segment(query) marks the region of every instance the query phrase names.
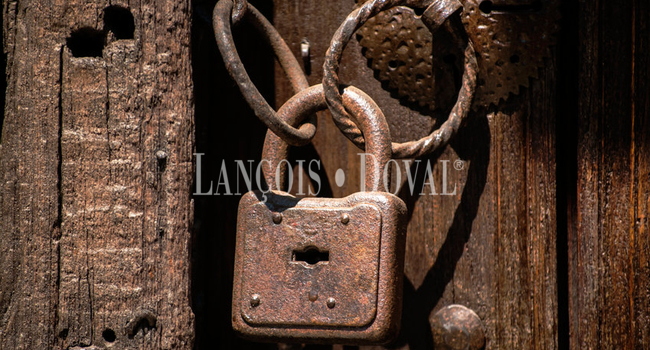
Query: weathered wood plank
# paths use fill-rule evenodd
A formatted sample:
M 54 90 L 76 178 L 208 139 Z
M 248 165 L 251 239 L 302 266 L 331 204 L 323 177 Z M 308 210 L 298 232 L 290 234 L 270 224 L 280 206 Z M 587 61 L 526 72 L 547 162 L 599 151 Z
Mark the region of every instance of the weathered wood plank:
M 599 221 L 598 210 L 598 160 L 600 156 L 598 122 L 601 81 L 598 76 L 599 72 L 598 54 L 600 46 L 598 39 L 600 34 L 598 23 L 598 9 L 599 1 L 580 1 L 581 11 L 579 15 L 579 36 L 581 40 L 579 47 L 579 55 L 584 58 L 579 63 L 580 74 L 579 83 L 579 112 L 581 116 L 579 121 L 577 159 L 577 183 L 578 191 L 576 200 L 577 214 L 571 216 L 576 222 L 575 226 L 569 225 L 568 239 L 569 253 L 569 287 L 570 343 L 572 349 L 597 349 L 600 306 L 597 299 L 597 291 L 599 287 L 598 256 L 600 254 L 598 242 L 599 233 L 598 226 Z
M 64 343 L 79 346 L 89 346 L 93 344 L 94 315 L 93 294 L 102 292 L 103 286 L 95 290 L 95 262 L 106 255 L 106 250 L 101 248 L 107 241 L 102 235 L 111 236 L 111 198 L 114 194 L 109 189 L 109 157 L 108 132 L 106 126 L 107 85 L 106 66 L 101 58 L 71 58 L 69 52 L 65 51 L 63 58 L 61 107 L 62 105 L 61 170 L 62 206 L 59 277 L 60 283 L 58 319 L 57 329 Z M 108 256 L 115 256 L 116 247 L 106 247 L 113 251 Z M 102 269 L 101 265 L 97 263 L 97 269 Z M 107 229 L 103 233 L 102 226 Z
M 634 303 L 634 349 L 650 350 L 650 38 L 647 34 L 650 30 L 650 3 L 646 1 L 634 1 L 634 24 L 632 33 L 634 42 L 632 103 L 633 133 L 633 141 L 635 153 L 635 166 L 634 170 L 635 186 L 632 200 L 635 208 L 634 232 L 636 253 L 633 261 L 634 283 L 633 299 Z
M 193 210 L 191 195 L 194 130 L 189 38 L 190 2 L 91 2 L 79 0 L 66 3 L 17 4 L 16 16 L 6 16 L 5 31 L 13 41 L 5 46 L 12 49 L 6 125 L 3 133 L 0 170 L 4 176 L 2 203 L 2 286 L 0 336 L 2 347 L 21 349 L 62 348 L 113 348 L 192 349 L 194 331 L 189 292 L 190 240 Z
M 60 236 L 59 213 L 59 132 L 60 54 L 63 36 L 54 28 L 62 12 L 51 3 L 31 4 L 15 1 L 5 1 L 4 49 L 7 54 L 7 68 L 8 80 L 4 122 L 0 155 L 0 173 L 2 177 L 2 203 L 0 211 L 0 342 L 5 349 L 39 349 L 52 348 L 54 344 L 57 302 L 58 241 L 56 237 Z
M 643 2 L 611 3 L 613 2 L 581 2 L 580 22 L 581 33 L 580 108 L 578 124 L 578 186 L 577 197 L 576 230 L 569 230 L 569 289 L 571 341 L 571 349 L 633 349 L 648 348 L 648 304 L 650 300 L 648 277 L 648 243 L 646 223 L 648 197 L 647 128 L 648 117 L 647 100 L 648 51 L 640 49 L 647 46 L 647 36 L 637 32 L 646 28 L 649 19 L 647 4 Z
M 560 348 L 558 334 L 566 330 L 558 330 L 560 313 L 559 299 L 558 280 L 558 245 L 567 243 L 558 240 L 557 224 L 558 226 L 557 197 L 563 195 L 558 193 L 557 161 L 561 156 L 556 133 L 558 120 L 560 119 L 556 87 L 557 81 L 557 61 L 555 55 L 547 59 L 548 66 L 540 71 L 540 78 L 531 85 L 529 98 L 526 141 L 526 174 L 528 209 L 527 214 L 529 242 L 528 250 L 530 255 L 529 268 L 532 273 L 529 281 L 530 285 L 532 317 L 532 340 L 531 349 Z
M 601 349 L 634 349 L 633 323 L 633 302 L 630 298 L 634 286 L 631 259 L 635 251 L 633 226 L 634 218 L 632 197 L 633 181 L 633 147 L 630 135 L 632 131 L 631 86 L 633 77 L 632 64 L 633 43 L 632 38 L 632 3 L 628 2 L 616 3 L 604 1 L 600 10 L 602 15 L 600 20 L 602 49 L 600 56 L 602 86 L 600 119 L 602 128 L 600 134 L 601 152 L 599 179 L 599 242 L 602 254 L 599 264 L 601 269 L 600 296 L 603 310 L 608 310 L 600 318 L 600 332 Z

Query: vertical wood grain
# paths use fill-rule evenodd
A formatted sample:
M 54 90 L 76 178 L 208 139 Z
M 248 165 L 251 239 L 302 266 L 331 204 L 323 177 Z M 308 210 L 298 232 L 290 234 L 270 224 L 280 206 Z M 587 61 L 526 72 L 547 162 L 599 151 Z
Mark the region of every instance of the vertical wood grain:
M 0 292 L 0 349 L 76 349 L 80 348 L 151 349 L 192 349 L 194 337 L 194 319 L 190 304 L 190 234 L 193 218 L 193 203 L 190 196 L 193 173 L 194 126 L 189 42 L 190 2 L 105 1 L 95 2 L 77 0 L 68 2 L 48 1 L 36 3 L 5 1 L 5 51 L 9 51 L 7 108 L 0 157 L 0 169 L 3 179 L 0 230 L 1 279 Z M 122 38 L 109 28 L 106 8 L 112 5 L 133 16 L 133 36 Z M 116 27 L 129 22 L 120 20 Z
M 650 299 L 648 276 L 647 204 L 650 193 L 648 189 L 647 136 L 648 110 L 647 102 L 648 88 L 647 84 L 648 68 L 647 36 L 638 32 L 646 29 L 649 18 L 648 5 L 642 1 L 621 2 L 593 1 L 580 1 L 580 46 L 581 58 L 578 133 L 578 180 L 575 230 L 569 230 L 569 268 L 570 336 L 572 349 L 647 349 L 650 335 L 648 327 L 648 303 Z
M 636 254 L 633 260 L 634 282 L 635 286 L 632 297 L 634 308 L 635 329 L 633 335 L 635 341 L 634 345 L 635 349 L 650 349 L 650 52 L 650 38 L 647 34 L 650 30 L 650 3 L 636 0 L 634 4 L 634 24 L 632 33 L 634 42 L 633 72 L 632 111 L 634 120 L 633 127 L 635 150 L 635 191 L 632 198 L 635 209 L 634 225 Z

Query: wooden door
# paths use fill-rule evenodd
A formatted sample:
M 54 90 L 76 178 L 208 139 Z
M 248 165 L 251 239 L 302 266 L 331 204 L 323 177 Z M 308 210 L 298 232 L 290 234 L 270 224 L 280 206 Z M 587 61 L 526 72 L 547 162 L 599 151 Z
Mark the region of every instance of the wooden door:
M 381 349 L 376 347 L 255 343 L 236 337 L 230 323 L 238 195 L 196 195 L 198 178 L 193 172 L 200 156 L 202 181 L 217 184 L 224 163 L 231 182 L 245 180 L 236 173 L 236 161 L 260 160 L 266 128 L 255 117 L 225 69 L 215 43 L 211 15 L 216 0 L 170 1 L 41 1 L 37 3 L 3 1 L 3 46 L 7 80 L 0 144 L 0 349 L 102 349 L 106 348 L 199 349 Z M 650 205 L 649 1 L 562 0 L 560 28 L 550 55 L 529 86 L 495 106 L 474 110 L 467 124 L 445 149 L 420 159 L 420 169 L 412 168 L 417 189 L 424 187 L 427 193 L 400 191 L 409 210 L 402 323 L 399 339 L 385 348 L 434 350 L 430 317 L 449 304 L 462 304 L 478 314 L 485 329 L 485 349 L 650 349 L 650 239 L 648 233 L 648 209 Z M 333 32 L 357 3 L 353 0 L 249 0 L 271 20 L 299 59 L 303 40 L 310 42 L 310 84 L 321 83 L 323 58 Z M 441 120 L 441 116 L 408 107 L 382 88 L 354 38 L 344 53 L 341 80 L 365 90 L 385 112 L 394 141 L 414 140 L 429 133 Z M 312 146 L 293 149 L 292 159 L 321 159 L 323 167 L 321 196 L 341 197 L 359 190 L 359 152 L 336 128 L 325 111 Z M 234 29 L 239 54 L 261 93 L 278 107 L 292 95 L 288 82 L 254 29 L 243 23 Z M 334 182 L 336 170 L 343 169 L 348 179 L 341 187 Z M 427 162 L 433 166 L 430 186 L 425 176 Z M 441 195 L 443 177 L 450 195 Z
M 449 174 L 449 182 L 459 184 L 456 196 L 401 195 L 409 208 L 403 324 L 399 339 L 390 348 L 433 349 L 429 317 L 444 306 L 461 303 L 477 313 L 485 325 L 487 349 L 647 349 L 649 333 L 648 306 L 649 299 L 647 214 L 648 202 L 647 101 L 648 51 L 644 50 L 649 12 L 645 2 L 564 1 L 561 5 L 560 31 L 538 79 L 505 102 L 473 113 L 469 123 L 446 149 L 421 160 L 435 163 L 434 177 L 442 174 L 441 160 L 463 160 L 467 167 Z M 198 288 L 197 335 L 200 344 L 224 343 L 243 348 L 275 348 L 275 344 L 255 344 L 236 338 L 230 331 L 229 308 L 235 200 L 204 198 L 196 206 L 202 210 L 234 213 L 208 219 L 196 238 L 205 242 L 225 242 L 214 259 L 208 257 L 209 243 L 195 255 L 214 270 L 200 270 L 203 288 Z M 320 83 L 323 58 L 334 30 L 355 6 L 354 0 L 337 2 L 277 0 L 257 3 L 276 26 L 297 57 L 301 57 L 300 45 L 306 38 L 310 44 L 311 84 Z M 220 58 L 210 45 L 209 23 L 203 23 L 194 34 L 202 36 L 194 51 L 201 53 L 196 70 L 215 72 L 203 82 L 212 86 L 203 101 L 197 97 L 197 119 L 206 121 L 216 107 L 227 110 L 222 115 L 241 115 L 239 122 L 229 117 L 209 122 L 211 127 L 227 122 L 231 129 L 246 130 L 246 141 L 239 141 L 236 155 L 211 140 L 198 138 L 198 148 L 227 159 L 260 156 L 263 129 L 238 97 L 223 67 L 205 68 Z M 437 123 L 432 117 L 407 108 L 380 86 L 354 38 L 345 51 L 340 80 L 361 88 L 374 98 L 386 114 L 394 141 L 412 140 L 427 134 Z M 356 175 L 358 164 L 357 150 L 340 133 L 326 115 L 321 118 L 314 146 L 295 151 L 295 157 L 317 157 L 322 160 L 329 183 L 326 193 L 341 197 L 358 190 L 358 182 L 348 182 L 340 188 L 333 181 L 337 168 Z M 254 79 L 278 107 L 293 94 L 279 66 L 270 74 L 270 53 L 256 44 L 254 31 L 243 26 L 239 30 L 238 46 Z M 332 348 L 309 344 L 306 349 Z M 257 60 L 249 56 L 258 51 Z M 213 179 L 219 169 L 212 168 Z

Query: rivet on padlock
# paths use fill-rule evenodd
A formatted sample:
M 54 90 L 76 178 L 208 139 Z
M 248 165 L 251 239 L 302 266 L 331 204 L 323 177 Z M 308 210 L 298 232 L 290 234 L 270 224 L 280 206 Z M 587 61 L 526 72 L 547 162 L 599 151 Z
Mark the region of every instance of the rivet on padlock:
M 261 301 L 260 300 L 260 296 L 257 294 L 253 294 L 251 297 L 250 303 L 252 307 L 255 307 L 259 305 Z
M 381 344 L 391 341 L 398 333 L 400 320 L 406 221 L 406 206 L 402 200 L 388 192 L 359 192 L 343 198 L 297 198 L 286 192 L 275 190 L 265 194 L 266 202 L 261 191 L 250 192 L 243 196 L 239 204 L 232 316 L 233 328 L 243 336 L 257 340 L 279 342 L 309 342 L 351 344 Z M 382 170 L 390 158 L 390 136 L 384 116 L 368 96 L 350 86 L 343 95 L 346 106 L 357 121 L 366 138 L 366 151 L 376 157 L 367 157 L 366 188 L 380 188 Z M 301 92 L 287 102 L 278 112 L 290 125 L 296 125 L 306 116 L 326 107 L 322 87 L 318 85 Z M 263 156 L 273 170 L 286 155 L 288 145 L 269 132 Z M 275 172 L 265 168 L 265 176 L 270 187 L 275 181 Z M 253 304 L 252 295 L 264 296 Z
M 277 212 L 276 212 L 272 214 L 272 218 L 274 223 L 276 224 L 280 224 L 282 221 L 282 214 Z
M 341 222 L 344 224 L 348 224 L 348 223 L 350 219 L 349 215 L 346 213 L 345 213 L 341 215 Z

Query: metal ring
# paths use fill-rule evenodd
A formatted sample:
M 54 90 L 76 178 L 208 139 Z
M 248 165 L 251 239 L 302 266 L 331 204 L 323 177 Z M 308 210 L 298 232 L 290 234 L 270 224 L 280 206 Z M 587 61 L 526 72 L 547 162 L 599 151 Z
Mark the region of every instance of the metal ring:
M 213 12 L 213 22 L 215 37 L 226 67 L 229 73 L 238 86 L 243 96 L 258 118 L 272 131 L 290 144 L 296 146 L 304 145 L 310 142 L 316 131 L 316 117 L 312 116 L 307 122 L 297 129 L 286 123 L 282 119 L 278 118 L 277 114 L 260 93 L 248 75 L 235 47 L 231 29 L 231 14 L 233 10 L 233 0 L 220 0 L 216 5 Z M 263 34 L 265 39 L 269 42 L 280 64 L 287 75 L 295 92 L 298 92 L 309 87 L 307 80 L 297 60 L 272 24 L 254 7 L 249 4 L 244 16 Z
M 342 97 L 339 91 L 339 81 L 338 72 L 343 51 L 355 31 L 369 19 L 380 12 L 396 6 L 406 5 L 412 1 L 406 0 L 387 0 L 383 1 L 373 0 L 354 10 L 346 19 L 335 33 L 325 58 L 323 84 L 327 103 L 335 123 L 348 139 L 363 150 L 363 138 L 359 130 L 349 116 L 342 102 Z M 464 71 L 461 88 L 456 102 L 447 120 L 436 130 L 429 135 L 418 140 L 404 143 L 393 143 L 393 158 L 414 158 L 430 153 L 447 144 L 456 133 L 469 113 L 476 88 L 477 73 L 478 67 L 475 51 L 472 44 L 469 40 L 465 48 Z M 424 11 L 433 16 L 448 16 L 450 12 L 437 9 L 433 11 Z M 441 23 L 445 18 L 428 18 L 429 23 Z
M 366 157 L 366 171 L 365 188 L 374 191 L 383 187 L 381 182 L 387 162 L 391 159 L 390 131 L 384 115 L 374 101 L 360 89 L 350 86 L 345 88 L 342 97 L 343 103 L 359 123 L 361 129 L 366 137 L 366 152 L 375 157 Z M 301 122 L 307 116 L 327 108 L 322 84 L 318 84 L 298 93 L 290 99 L 279 109 L 278 114 L 287 123 L 295 125 Z M 276 171 L 282 159 L 287 159 L 289 146 L 273 133 L 267 132 L 262 155 L 262 169 L 269 189 L 281 189 L 284 185 L 286 174 L 286 167 L 282 166 L 278 175 L 279 188 L 276 185 Z M 390 184 L 389 172 L 386 176 L 385 183 Z M 385 193 L 390 189 L 384 189 Z

